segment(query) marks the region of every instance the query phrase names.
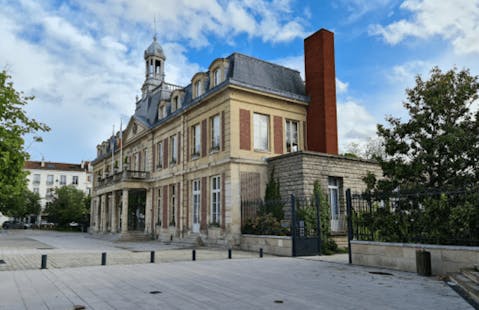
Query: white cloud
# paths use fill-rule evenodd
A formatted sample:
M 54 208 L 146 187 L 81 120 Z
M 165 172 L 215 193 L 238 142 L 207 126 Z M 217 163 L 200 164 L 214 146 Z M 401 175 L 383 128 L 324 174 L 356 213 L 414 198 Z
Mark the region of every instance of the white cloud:
M 465 0 L 447 1 L 425 0 L 407 0 L 402 3 L 401 8 L 410 12 L 413 15 L 407 19 L 402 19 L 385 26 L 376 24 L 370 27 L 370 34 L 382 36 L 386 42 L 393 45 L 397 44 L 409 37 L 414 37 L 422 39 L 427 39 L 437 36 L 451 43 L 456 53 L 460 54 L 479 53 L 479 37 L 477 34 L 479 31 L 479 0 Z
M 386 8 L 394 1 L 390 0 L 340 0 L 339 2 L 346 10 L 349 14 L 346 22 L 351 23 L 355 22 L 360 19 L 367 14 L 378 9 Z
M 343 94 L 347 92 L 349 84 L 346 82 L 341 81 L 339 78 L 336 78 L 336 90 L 337 94 Z
M 364 148 L 369 138 L 376 137 L 376 121 L 375 119 L 364 106 L 350 98 L 344 102 L 337 104 L 338 120 L 338 136 L 340 153 L 344 152 L 351 143 L 356 143 Z
M 151 41 L 154 26 L 153 17 L 157 19 L 156 28 L 167 58 L 165 72 L 167 81 L 184 86 L 189 83 L 194 73 L 205 69 L 187 59 L 186 54 L 189 48 L 209 46 L 208 38 L 221 39 L 234 41 L 236 35 L 245 34 L 249 37 L 273 43 L 286 42 L 304 35 L 303 20 L 289 16 L 293 4 L 287 0 L 262 1 L 240 0 L 227 1 L 205 0 L 192 1 L 184 0 L 153 1 L 145 0 L 132 1 L 124 0 L 87 1 L 75 0 L 58 5 L 55 1 L 21 0 L 0 6 L 0 69 L 6 67 L 12 76 L 16 88 L 37 97 L 27 108 L 29 115 L 52 127 L 52 131 L 43 135 L 44 143 L 31 145 L 32 159 L 38 159 L 44 154 L 47 160 L 62 161 L 79 161 L 83 159 L 92 159 L 95 155 L 95 145 L 110 135 L 112 123 L 119 129 L 119 118 L 134 114 L 134 96 L 139 94 L 144 75 L 143 50 Z

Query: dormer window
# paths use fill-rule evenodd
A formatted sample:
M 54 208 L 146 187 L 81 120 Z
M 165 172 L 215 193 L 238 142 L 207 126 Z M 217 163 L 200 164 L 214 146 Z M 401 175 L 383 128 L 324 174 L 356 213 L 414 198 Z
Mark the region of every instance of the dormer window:
M 177 110 L 181 108 L 180 97 L 180 95 L 176 95 L 172 97 L 171 102 L 171 111 L 172 113 Z
M 203 81 L 199 80 L 195 82 L 195 85 L 194 83 L 196 97 L 197 97 L 201 96 L 203 92 L 202 91 L 202 82 Z
M 220 68 L 216 68 L 213 72 L 213 87 L 219 85 L 221 82 L 221 72 Z
M 162 119 L 162 118 L 166 117 L 166 104 L 163 103 L 159 105 L 158 112 L 158 119 Z

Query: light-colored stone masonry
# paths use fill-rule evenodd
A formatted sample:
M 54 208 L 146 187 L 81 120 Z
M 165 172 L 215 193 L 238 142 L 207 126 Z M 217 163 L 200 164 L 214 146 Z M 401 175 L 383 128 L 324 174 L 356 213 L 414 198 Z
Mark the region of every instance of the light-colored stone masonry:
M 453 272 L 457 272 L 462 268 L 469 268 L 479 262 L 479 247 L 455 246 L 432 245 L 416 244 L 390 243 L 362 241 L 352 241 L 351 244 L 353 253 L 352 258 L 353 264 L 390 268 L 403 271 L 416 272 L 416 250 L 425 250 L 431 253 L 431 267 L 433 275 L 439 275 Z
M 382 178 L 382 171 L 378 163 L 369 160 L 357 159 L 342 156 L 306 151 L 299 151 L 301 152 L 290 153 L 267 159 L 269 175 L 274 168 L 274 177 L 279 180 L 281 193 L 283 199 L 288 199 L 291 194 L 301 197 L 312 195 L 315 181 L 319 180 L 324 193 L 327 194 L 328 184 L 328 177 L 335 177 L 340 179 L 339 189 L 340 193 L 339 198 L 341 216 L 346 213 L 345 193 L 348 188 L 354 193 L 359 192 L 365 189 L 365 184 L 362 179 L 366 176 L 368 172 L 372 172 L 378 178 Z M 346 226 L 344 221 L 342 229 L 345 231 Z

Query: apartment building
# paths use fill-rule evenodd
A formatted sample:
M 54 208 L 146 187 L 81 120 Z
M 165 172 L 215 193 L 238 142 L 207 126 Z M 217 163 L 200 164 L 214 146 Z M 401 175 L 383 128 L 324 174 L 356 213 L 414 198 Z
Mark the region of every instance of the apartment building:
M 24 167 L 25 170 L 29 172 L 27 177 L 28 181 L 28 189 L 33 192 L 38 193 L 41 199 L 40 201 L 43 212 L 48 202 L 52 201 L 55 189 L 64 186 L 71 185 L 81 190 L 87 195 L 91 195 L 92 187 L 92 167 L 89 162 L 82 162 L 79 164 L 67 163 L 49 162 L 43 161 L 26 161 Z M 46 221 L 44 214 L 40 214 L 37 219 L 36 217 L 30 218 L 30 223 L 41 223 L 43 215 L 43 220 Z

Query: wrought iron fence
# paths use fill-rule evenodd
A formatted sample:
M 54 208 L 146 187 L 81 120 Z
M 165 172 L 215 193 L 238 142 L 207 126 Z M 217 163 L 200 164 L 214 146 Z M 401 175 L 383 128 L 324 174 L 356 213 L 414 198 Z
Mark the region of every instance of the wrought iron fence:
M 382 194 L 353 194 L 346 200 L 351 211 L 351 231 L 354 239 L 359 240 L 410 243 L 479 246 L 479 190 L 469 190 L 394 193 L 388 195 Z

